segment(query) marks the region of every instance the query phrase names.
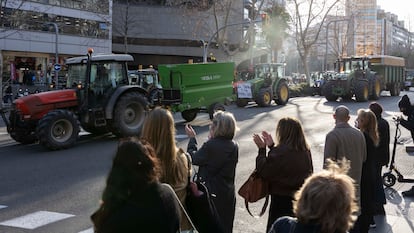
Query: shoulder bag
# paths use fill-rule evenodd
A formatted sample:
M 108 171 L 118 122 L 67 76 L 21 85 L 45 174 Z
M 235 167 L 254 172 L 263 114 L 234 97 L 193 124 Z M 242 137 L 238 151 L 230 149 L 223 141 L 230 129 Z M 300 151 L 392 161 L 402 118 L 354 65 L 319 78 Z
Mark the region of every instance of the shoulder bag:
M 223 232 L 218 214 L 210 193 L 208 189 L 205 184 L 197 179 L 197 174 L 194 176 L 192 181 L 189 173 L 188 180 L 187 192 L 186 203 L 187 211 L 189 216 L 193 222 L 196 230 L 201 233 L 219 233 Z M 191 166 L 190 158 L 186 158 L 188 159 L 189 167 Z
M 240 188 L 238 192 L 238 194 L 244 198 L 245 202 L 245 206 L 249 214 L 254 217 L 261 217 L 265 212 L 267 208 L 269 201 L 269 182 L 264 179 L 258 176 L 257 171 L 258 170 L 254 170 L 247 180 Z M 253 203 L 263 198 L 266 198 L 263 206 L 260 213 L 259 212 L 259 216 L 254 216 L 251 212 L 249 208 L 249 203 Z

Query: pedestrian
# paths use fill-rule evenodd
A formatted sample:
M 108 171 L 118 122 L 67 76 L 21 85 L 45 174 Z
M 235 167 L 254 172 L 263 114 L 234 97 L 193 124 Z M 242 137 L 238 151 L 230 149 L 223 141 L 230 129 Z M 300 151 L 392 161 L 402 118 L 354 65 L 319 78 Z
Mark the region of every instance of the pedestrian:
M 259 150 L 256 159 L 256 165 L 257 175 L 261 177 L 269 182 L 269 189 L 271 200 L 267 224 L 266 232 L 269 232 L 271 226 L 276 219 L 283 216 L 294 216 L 292 203 L 294 194 L 303 184 L 306 178 L 312 174 L 313 170 L 313 166 L 310 148 L 306 141 L 304 133 L 301 124 L 297 119 L 286 117 L 279 120 L 276 130 L 276 145 L 272 137 L 267 131 L 262 131 L 261 135 L 257 134 L 253 134 L 253 139 Z M 266 147 L 270 148 L 266 157 Z
M 364 134 L 359 130 L 351 126 L 348 122 L 350 119 L 349 110 L 345 105 L 336 106 L 333 116 L 335 122 L 335 126 L 326 136 L 324 150 L 324 160 L 325 162 L 329 159 L 339 163 L 344 158 L 350 162 L 350 168 L 347 174 L 354 180 L 356 188 L 356 195 L 359 205 L 360 193 L 360 188 L 362 172 L 362 168 L 367 156 L 367 149 Z M 358 232 L 359 226 L 358 219 L 354 226 L 351 230 L 351 232 Z M 326 162 L 324 164 L 324 168 L 326 168 Z
M 399 117 L 398 120 L 401 125 L 405 128 L 410 131 L 413 140 L 414 142 L 414 108 L 411 103 L 409 98 L 407 95 L 403 95 L 398 103 L 398 105 L 400 110 L 403 114 L 403 115 L 407 116 L 407 119 L 402 118 L 404 117 Z M 403 197 L 404 196 L 414 196 L 414 186 L 412 186 L 411 189 L 402 192 Z
M 191 174 L 191 167 L 187 166 L 191 164 L 190 157 L 186 155 L 185 151 L 177 146 L 175 138 L 176 129 L 172 114 L 169 110 L 158 107 L 150 112 L 145 121 L 142 130 L 142 137 L 150 143 L 154 147 L 157 156 L 161 164 L 161 182 L 169 184 L 174 190 L 184 207 L 186 198 L 188 181 L 188 175 Z M 193 229 L 188 221 L 188 220 L 183 212 L 181 212 L 181 230 L 186 231 Z
M 164 186 L 159 182 L 160 172 L 160 165 L 154 150 L 150 144 L 135 137 L 120 139 L 116 154 L 113 160 L 113 164 L 106 181 L 106 186 L 103 192 L 101 206 L 91 217 L 94 227 L 94 232 L 101 233 L 140 232 L 175 233 L 179 232 L 180 216 L 180 207 L 174 195 L 169 188 Z
M 11 84 L 7 84 L 4 90 L 5 90 L 3 99 L 3 103 L 8 104 L 8 103 L 12 103 L 13 99 L 13 95 L 12 88 Z
M 377 172 L 378 156 L 377 152 L 378 152 L 377 148 L 380 139 L 377 128 L 377 122 L 375 114 L 371 110 L 359 109 L 358 112 L 357 118 L 355 122 L 356 126 L 363 132 L 365 140 L 367 151 L 367 156 L 366 160 L 363 165 L 361 179 L 360 188 L 361 192 L 360 201 L 360 205 L 361 213 L 358 219 L 359 225 L 359 232 L 364 233 L 368 233 L 370 227 L 370 223 L 372 223 L 374 214 L 375 199 L 376 183 L 381 178 L 381 174 Z
M 376 179 L 377 177 L 376 184 L 375 201 L 374 214 L 385 215 L 385 211 L 384 206 L 386 203 L 386 199 L 383 185 L 382 180 L 382 166 L 388 166 L 390 157 L 390 151 L 389 147 L 390 141 L 390 129 L 389 124 L 382 116 L 383 108 L 378 102 L 374 102 L 369 105 L 369 109 L 375 114 L 377 121 L 377 126 L 380 140 L 377 149 L 377 156 Z
M 185 129 L 187 134 L 190 139 L 188 145 L 187 150 L 192 157 L 193 164 L 199 167 L 197 175 L 202 182 L 204 182 L 209 191 L 213 196 L 212 198 L 218 214 L 223 232 L 228 233 L 233 233 L 233 224 L 235 213 L 236 200 L 235 195 L 235 179 L 236 167 L 238 160 L 238 144 L 233 140 L 237 129 L 236 121 L 232 113 L 221 111 L 216 111 L 213 116 L 212 122 L 209 127 L 209 134 L 208 139 L 198 150 L 197 146 L 196 133 L 191 124 L 187 124 Z
M 355 190 L 352 178 L 346 174 L 349 166 L 342 165 L 341 167 L 334 163 L 329 162 L 326 169 L 312 175 L 306 179 L 303 185 L 298 192 L 296 192 L 293 204 L 294 211 L 296 218 L 286 216 L 278 219 L 273 225 L 269 233 L 291 233 L 295 232 L 302 233 L 347 233 L 352 226 L 356 218 L 353 214 L 357 211 L 358 206 L 355 200 Z M 341 164 L 350 163 L 346 161 Z

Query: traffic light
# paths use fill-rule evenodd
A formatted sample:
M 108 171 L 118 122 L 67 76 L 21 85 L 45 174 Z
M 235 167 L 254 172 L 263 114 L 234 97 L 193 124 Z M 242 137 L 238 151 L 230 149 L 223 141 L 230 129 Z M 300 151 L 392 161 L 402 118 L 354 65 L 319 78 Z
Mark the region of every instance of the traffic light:
M 269 17 L 267 13 L 261 13 L 261 17 L 262 23 L 263 26 L 267 26 L 269 23 Z

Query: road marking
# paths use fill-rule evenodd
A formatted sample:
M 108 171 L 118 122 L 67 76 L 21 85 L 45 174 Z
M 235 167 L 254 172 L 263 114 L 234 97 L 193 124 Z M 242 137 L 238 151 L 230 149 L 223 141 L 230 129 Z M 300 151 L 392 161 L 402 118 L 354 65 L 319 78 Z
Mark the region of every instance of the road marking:
M 93 228 L 90 228 L 88 229 L 77 233 L 94 233 L 94 232 Z
M 47 224 L 68 218 L 72 217 L 75 215 L 44 211 L 38 211 L 33 213 L 23 216 L 12 219 L 6 221 L 0 222 L 0 225 L 28 229 L 34 229 Z
M 6 208 L 8 207 L 4 205 L 0 205 L 0 209 Z

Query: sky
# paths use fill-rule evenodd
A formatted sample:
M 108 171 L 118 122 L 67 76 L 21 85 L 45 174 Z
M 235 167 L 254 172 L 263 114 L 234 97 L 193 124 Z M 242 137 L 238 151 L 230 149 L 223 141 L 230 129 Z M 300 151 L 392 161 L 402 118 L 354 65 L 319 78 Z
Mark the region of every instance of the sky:
M 405 22 L 405 27 L 412 29 L 409 31 L 414 31 L 414 10 L 413 12 L 414 2 L 411 0 L 377 0 L 377 5 L 381 7 L 380 8 L 385 10 L 386 12 L 390 12 L 395 14 L 397 15 L 399 20 L 404 20 Z

